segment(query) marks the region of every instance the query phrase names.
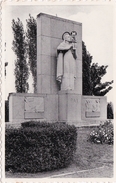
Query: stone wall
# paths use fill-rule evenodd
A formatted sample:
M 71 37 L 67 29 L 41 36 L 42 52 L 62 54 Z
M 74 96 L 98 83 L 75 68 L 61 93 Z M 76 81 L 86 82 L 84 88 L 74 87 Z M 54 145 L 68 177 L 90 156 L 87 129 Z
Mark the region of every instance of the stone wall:
M 58 95 L 52 94 L 53 95 L 49 94 L 28 94 L 14 93 L 9 95 L 9 121 L 12 122 L 20 122 L 34 120 L 46 120 L 49 122 L 59 121 L 58 120 Z
M 40 121 L 55 122 L 59 121 L 60 122 L 65 122 L 69 124 L 73 124 L 76 126 L 88 126 L 100 124 L 101 121 L 105 121 L 107 118 L 107 99 L 106 97 L 94 96 L 84 96 L 73 93 L 68 91 L 66 92 L 61 91 L 57 94 L 21 94 L 17 93 L 11 94 L 9 96 L 9 119 L 11 123 L 18 123 L 28 121 Z

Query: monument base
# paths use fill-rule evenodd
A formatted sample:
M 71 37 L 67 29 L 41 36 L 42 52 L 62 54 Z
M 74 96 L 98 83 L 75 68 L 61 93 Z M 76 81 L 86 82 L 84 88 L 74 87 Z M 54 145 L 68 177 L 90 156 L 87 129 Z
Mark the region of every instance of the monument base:
M 58 113 L 59 121 L 62 121 L 67 123 L 70 124 L 78 124 L 78 121 L 81 121 L 81 95 L 75 94 L 74 92 L 70 91 L 59 91 L 58 96 L 59 96 L 58 99 L 58 109 L 59 115 Z
M 16 123 L 18 124 L 27 121 L 46 121 L 51 123 L 56 122 L 64 122 L 68 124 L 78 126 L 76 127 L 85 126 L 90 126 L 99 125 L 103 120 L 104 122 L 107 118 L 107 102 L 106 97 L 94 96 L 84 96 L 77 94 L 73 91 L 59 91 L 58 94 L 28 94 L 14 93 L 9 95 L 9 121 L 12 123 Z
M 9 95 L 9 121 L 15 123 L 19 123 L 27 121 L 41 121 L 54 122 L 58 121 L 58 95 L 56 94 L 43 94 L 23 93 L 12 93 L 10 94 Z

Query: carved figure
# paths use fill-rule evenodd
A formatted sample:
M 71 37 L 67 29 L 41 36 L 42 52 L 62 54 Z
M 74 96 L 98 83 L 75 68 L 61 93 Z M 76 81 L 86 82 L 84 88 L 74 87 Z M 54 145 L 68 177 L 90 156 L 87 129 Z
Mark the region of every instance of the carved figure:
M 89 99 L 85 101 L 85 103 L 86 111 L 91 112 L 100 112 L 100 100 L 98 99 Z
M 74 35 L 73 34 L 73 38 L 69 32 L 65 32 L 62 36 L 63 41 L 57 48 L 58 57 L 57 58 L 57 81 L 59 81 L 61 85 L 61 90 L 74 90 L 74 81 L 76 78 L 76 63 L 75 61 L 77 57 L 76 56 L 76 51 Z

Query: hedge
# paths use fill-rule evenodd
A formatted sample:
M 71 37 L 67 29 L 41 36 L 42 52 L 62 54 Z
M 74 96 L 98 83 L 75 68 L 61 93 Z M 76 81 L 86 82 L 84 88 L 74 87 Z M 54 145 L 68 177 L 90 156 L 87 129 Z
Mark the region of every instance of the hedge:
M 38 172 L 45 171 L 62 168 L 68 166 L 71 162 L 73 159 L 74 152 L 76 151 L 77 131 L 76 127 L 61 123 L 51 123 L 53 124 L 43 122 L 39 123 L 35 122 L 36 123 L 29 122 L 27 126 L 25 126 L 26 124 L 25 122 L 20 129 L 8 129 L 6 130 L 5 147 L 5 155 L 6 171 L 23 172 L 30 173 L 34 173 Z

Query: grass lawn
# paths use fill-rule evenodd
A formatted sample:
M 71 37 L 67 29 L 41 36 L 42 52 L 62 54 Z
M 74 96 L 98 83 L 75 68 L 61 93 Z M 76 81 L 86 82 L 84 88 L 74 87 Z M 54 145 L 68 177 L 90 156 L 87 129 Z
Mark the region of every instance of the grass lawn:
M 78 128 L 77 148 L 77 150 L 74 157 L 74 160 L 70 166 L 69 164 L 69 167 L 63 169 L 51 171 L 49 172 L 45 172 L 33 174 L 29 173 L 30 174 L 24 173 L 18 173 L 6 172 L 6 178 L 14 178 L 12 177 L 21 178 L 40 178 L 51 177 L 49 176 L 60 174 L 69 172 L 82 170 L 91 169 L 105 165 L 109 166 L 113 165 L 113 145 L 101 144 L 95 144 L 87 141 L 89 134 L 94 129 L 90 127 L 85 127 L 81 128 Z

